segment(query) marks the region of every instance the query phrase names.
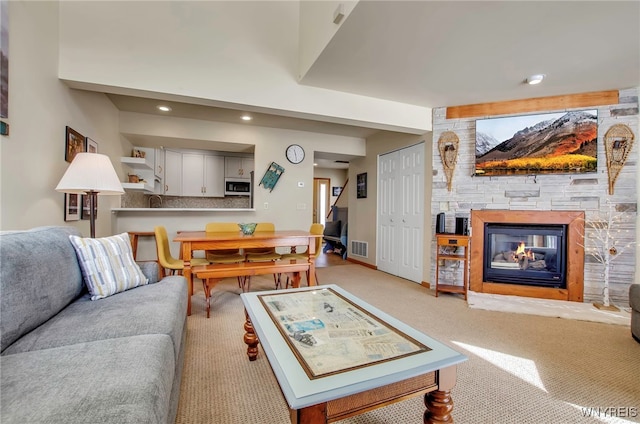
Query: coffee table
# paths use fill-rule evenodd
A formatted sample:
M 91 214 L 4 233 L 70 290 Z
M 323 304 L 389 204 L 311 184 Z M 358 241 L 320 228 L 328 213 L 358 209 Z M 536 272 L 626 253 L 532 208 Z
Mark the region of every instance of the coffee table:
M 241 294 L 246 316 L 244 340 L 248 347 L 247 352 L 250 361 L 256 360 L 260 342 L 290 409 L 291 423 L 296 424 L 312 424 L 333 422 L 418 395 L 424 395 L 426 410 L 423 415 L 424 423 L 453 422 L 451 391 L 456 381 L 456 365 L 466 360 L 465 356 L 370 305 L 335 284 L 303 288 L 245 293 Z

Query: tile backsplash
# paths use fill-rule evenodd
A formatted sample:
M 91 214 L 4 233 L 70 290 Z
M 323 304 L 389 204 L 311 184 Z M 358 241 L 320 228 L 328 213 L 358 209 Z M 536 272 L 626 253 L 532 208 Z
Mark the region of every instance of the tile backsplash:
M 142 193 L 136 192 L 126 192 L 121 198 L 121 208 L 148 208 L 151 201 L 155 207 L 168 208 L 250 208 L 250 198 L 247 196 L 234 196 L 219 198 L 189 197 L 171 196 L 159 196 L 162 200 L 162 204 L 158 206 L 159 201 L 155 195 L 150 199 L 153 196 Z

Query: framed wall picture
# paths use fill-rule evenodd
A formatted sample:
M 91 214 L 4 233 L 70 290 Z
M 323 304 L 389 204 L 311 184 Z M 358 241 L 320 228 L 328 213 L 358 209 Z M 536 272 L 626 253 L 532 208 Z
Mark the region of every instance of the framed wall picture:
M 343 187 L 332 187 L 332 196 L 339 196 L 341 194 L 342 188 Z
M 85 151 L 85 138 L 79 133 L 68 126 L 66 126 L 65 158 L 66 162 L 72 162 L 76 154 L 80 153 Z
M 91 153 L 98 153 L 98 143 L 90 138 L 86 136 L 86 147 L 85 145 L 86 152 Z
M 269 189 L 270 193 L 273 190 L 278 181 L 280 177 L 284 172 L 284 168 L 273 161 L 262 178 L 259 184 L 263 186 L 265 189 Z
M 76 193 L 65 193 L 64 210 L 64 221 L 78 221 L 80 216 L 79 203 L 79 195 Z
M 356 188 L 357 192 L 357 198 L 366 198 L 367 196 L 367 173 L 366 173 L 357 174 Z
M 82 203 L 81 214 L 80 219 L 84 220 L 88 220 L 90 219 L 90 215 L 89 210 L 90 212 L 89 201 L 89 196 L 87 195 L 81 195 L 81 205 Z M 94 207 L 94 216 L 97 221 L 98 211 L 98 204 L 97 195 L 96 197 L 96 201 Z

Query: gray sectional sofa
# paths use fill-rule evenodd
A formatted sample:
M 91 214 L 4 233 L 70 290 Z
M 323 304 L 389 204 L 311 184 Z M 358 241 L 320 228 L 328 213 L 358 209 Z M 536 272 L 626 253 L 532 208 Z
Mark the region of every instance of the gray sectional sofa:
M 631 308 L 631 332 L 636 341 L 640 342 L 640 284 L 631 284 L 629 291 L 629 301 Z
M 0 420 L 3 424 L 18 423 L 174 423 L 177 412 L 186 333 L 187 286 L 183 276 L 171 276 L 158 281 L 157 265 L 153 262 L 139 264 L 149 283 L 99 300 L 90 300 L 69 234 L 80 235 L 71 227 L 42 227 L 27 231 L 0 234 L 0 369 Z

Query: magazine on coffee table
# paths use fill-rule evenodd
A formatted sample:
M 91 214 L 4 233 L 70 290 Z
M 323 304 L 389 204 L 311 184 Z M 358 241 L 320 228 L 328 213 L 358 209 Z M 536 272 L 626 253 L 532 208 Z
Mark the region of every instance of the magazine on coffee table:
M 260 295 L 260 301 L 310 379 L 336 374 L 431 350 L 430 348 L 369 313 L 330 288 L 323 289 Z

